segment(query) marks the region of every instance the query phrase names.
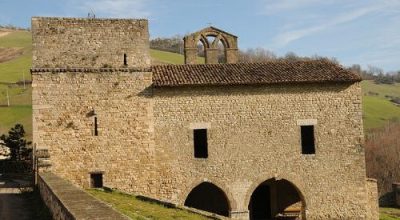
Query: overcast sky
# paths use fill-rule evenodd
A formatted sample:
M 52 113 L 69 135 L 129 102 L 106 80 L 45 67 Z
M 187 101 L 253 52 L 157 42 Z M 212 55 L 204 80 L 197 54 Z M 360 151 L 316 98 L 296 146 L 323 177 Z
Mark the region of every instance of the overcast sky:
M 172 36 L 178 34 L 183 35 L 211 25 L 239 36 L 239 47 L 243 49 L 261 47 L 272 51 L 279 55 L 283 55 L 290 51 L 303 56 L 311 56 L 316 54 L 329 57 L 336 57 L 343 65 L 360 64 L 364 67 L 371 65 L 383 68 L 385 71 L 400 70 L 400 0 L 65 0 L 61 1 L 51 0 L 0 0 L 0 24 L 11 24 L 24 27 L 30 27 L 30 16 L 63 16 L 86 17 L 89 11 L 93 11 L 97 17 L 148 18 L 150 22 L 150 33 L 152 38 Z

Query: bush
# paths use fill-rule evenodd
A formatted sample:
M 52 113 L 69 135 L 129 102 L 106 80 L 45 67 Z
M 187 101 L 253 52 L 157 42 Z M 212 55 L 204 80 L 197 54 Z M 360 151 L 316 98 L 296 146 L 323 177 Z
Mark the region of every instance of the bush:
M 367 176 L 378 180 L 378 189 L 382 205 L 387 201 L 382 201 L 392 190 L 392 182 L 400 182 L 400 144 L 399 140 L 400 134 L 400 121 L 392 121 L 382 128 L 373 130 L 367 135 L 365 145 L 366 160 Z
M 400 97 L 393 97 L 389 100 L 392 102 L 396 104 L 400 105 Z

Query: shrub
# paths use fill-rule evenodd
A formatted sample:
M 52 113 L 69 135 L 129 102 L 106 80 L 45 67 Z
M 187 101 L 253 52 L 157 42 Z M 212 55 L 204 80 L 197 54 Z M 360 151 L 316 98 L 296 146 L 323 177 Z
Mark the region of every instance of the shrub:
M 386 201 L 382 201 L 386 195 L 392 191 L 392 182 L 400 182 L 400 143 L 399 139 L 400 135 L 400 121 L 392 121 L 382 128 L 373 130 L 367 135 L 365 145 L 367 176 L 378 180 L 378 189 L 382 204 Z

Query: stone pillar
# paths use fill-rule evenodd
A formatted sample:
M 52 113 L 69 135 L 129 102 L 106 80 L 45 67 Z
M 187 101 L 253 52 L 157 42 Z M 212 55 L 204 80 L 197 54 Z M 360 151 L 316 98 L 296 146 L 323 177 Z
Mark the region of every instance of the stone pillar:
M 398 183 L 393 183 L 392 186 L 394 197 L 394 202 L 395 206 L 400 207 L 400 182 Z
M 227 48 L 226 51 L 226 63 L 237 63 L 239 58 L 238 55 L 239 57 L 238 52 L 238 51 L 237 47 L 236 49 Z
M 247 210 L 243 211 L 231 211 L 230 216 L 231 214 L 231 219 L 240 220 L 248 220 L 250 219 L 249 212 L 250 211 Z
M 185 64 L 196 64 L 197 52 L 197 48 L 185 48 L 184 53 L 185 60 Z
M 375 220 L 379 219 L 379 213 L 378 196 L 377 180 L 370 178 L 368 178 L 366 182 L 367 194 L 367 220 Z
M 219 53 L 218 49 L 210 48 L 206 48 L 205 51 L 206 60 L 205 61 L 206 64 L 214 64 L 219 63 L 218 60 L 218 51 Z

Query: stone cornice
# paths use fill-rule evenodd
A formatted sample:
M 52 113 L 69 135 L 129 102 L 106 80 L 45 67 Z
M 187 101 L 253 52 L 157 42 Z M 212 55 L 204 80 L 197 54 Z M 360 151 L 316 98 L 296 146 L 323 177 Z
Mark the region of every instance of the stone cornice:
M 30 70 L 32 74 L 39 73 L 49 72 L 56 73 L 72 72 L 81 73 L 83 72 L 88 73 L 96 73 L 117 72 L 151 72 L 151 67 L 135 68 L 97 68 L 77 67 L 66 67 L 62 68 L 31 68 Z

